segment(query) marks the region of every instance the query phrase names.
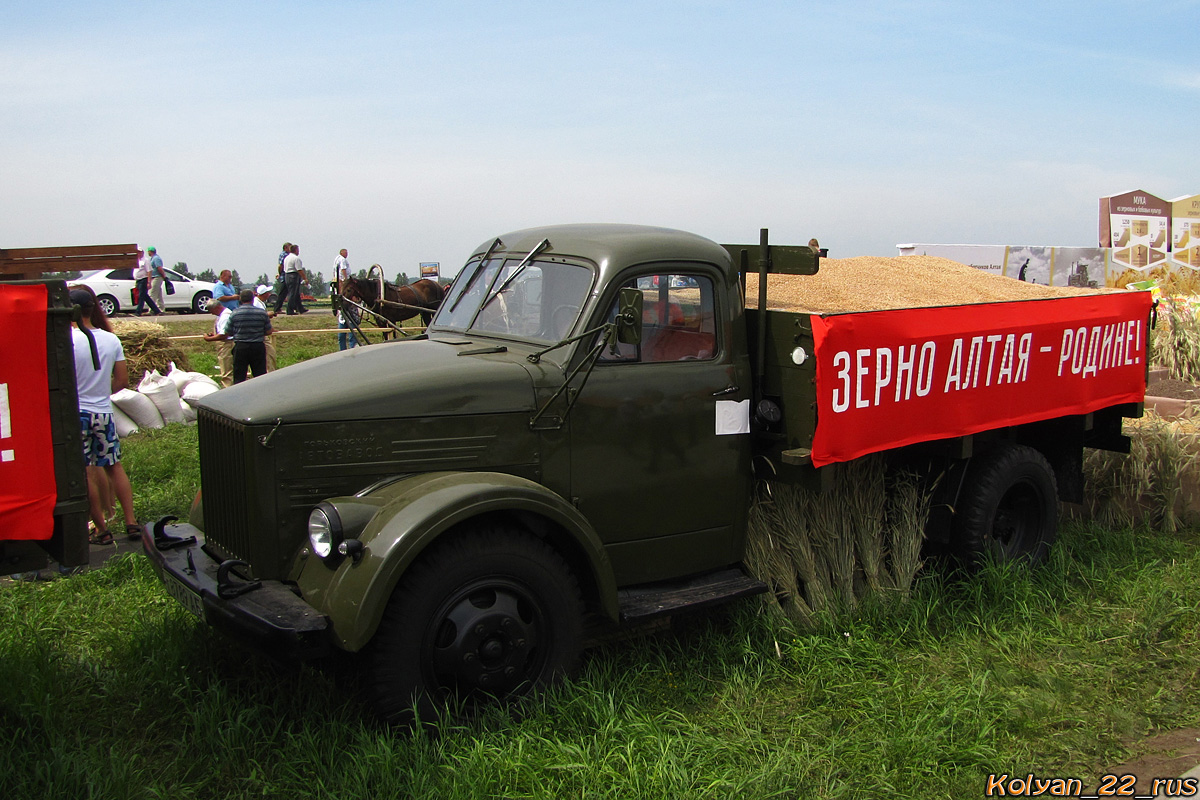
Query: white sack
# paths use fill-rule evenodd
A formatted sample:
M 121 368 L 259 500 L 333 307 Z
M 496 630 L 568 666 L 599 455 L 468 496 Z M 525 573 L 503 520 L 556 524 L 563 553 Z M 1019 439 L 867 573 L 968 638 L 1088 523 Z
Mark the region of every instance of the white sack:
M 184 422 L 183 412 L 180 407 L 180 399 L 179 392 L 174 382 L 170 379 L 161 375 L 156 370 L 147 373 L 138 387 L 138 392 L 147 397 L 154 403 L 165 423 Z
M 162 416 L 154 402 L 148 397 L 136 391 L 126 388 L 111 396 L 113 404 L 127 415 L 140 429 L 153 429 L 163 427 L 164 423 Z
M 191 381 L 185 388 L 180 398 L 189 405 L 195 405 L 202 398 L 219 390 L 215 384 L 211 384 L 200 381 Z
M 196 382 L 208 384 L 215 388 L 221 388 L 219 383 L 212 377 L 203 373 L 197 372 L 186 373 L 189 377 L 188 383 Z M 179 391 L 183 396 L 183 388 Z
M 169 373 L 165 376 L 174 383 L 178 392 L 182 393 L 185 386 L 189 381 L 193 379 L 193 373 L 180 369 L 171 361 Z
M 189 404 L 181 398 L 180 398 L 179 402 L 182 414 L 185 422 L 190 423 L 195 422 L 198 416 L 197 411 Z
M 139 429 L 136 423 L 116 405 L 114 404 L 112 410 L 112 417 L 117 434 L 119 438 L 124 438 L 132 434 L 137 433 Z

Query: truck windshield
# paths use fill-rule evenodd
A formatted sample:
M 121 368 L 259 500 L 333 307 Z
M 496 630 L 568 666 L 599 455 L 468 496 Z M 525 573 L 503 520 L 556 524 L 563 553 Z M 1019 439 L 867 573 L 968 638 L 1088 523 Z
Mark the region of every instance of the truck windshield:
M 567 336 L 574 326 L 592 284 L 593 271 L 584 265 L 539 261 L 528 262 L 510 283 L 504 284 L 522 261 L 516 258 L 496 257 L 483 262 L 468 263 L 432 323 L 431 328 L 496 334 L 541 342 L 556 342 Z M 492 295 L 502 285 L 502 290 Z

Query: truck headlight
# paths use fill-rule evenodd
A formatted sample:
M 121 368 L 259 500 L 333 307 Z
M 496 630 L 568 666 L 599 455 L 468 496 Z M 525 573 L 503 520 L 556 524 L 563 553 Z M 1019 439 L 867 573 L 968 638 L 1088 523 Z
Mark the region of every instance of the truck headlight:
M 337 554 L 337 548 L 342 539 L 342 527 L 340 518 L 335 507 L 322 501 L 310 514 L 308 525 L 309 539 L 314 553 L 320 558 L 325 559 Z

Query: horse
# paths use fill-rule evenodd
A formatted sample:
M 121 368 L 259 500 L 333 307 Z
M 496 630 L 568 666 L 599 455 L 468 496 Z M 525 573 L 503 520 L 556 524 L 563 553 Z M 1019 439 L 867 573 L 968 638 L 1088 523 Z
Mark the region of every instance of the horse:
M 405 286 L 400 286 L 384 281 L 381 276 L 377 279 L 350 277 L 341 288 L 342 296 L 358 302 L 372 312 L 377 319 L 383 319 L 395 324 L 420 314 L 425 325 L 430 323 L 445 294 L 443 287 L 434 280 L 422 279 Z

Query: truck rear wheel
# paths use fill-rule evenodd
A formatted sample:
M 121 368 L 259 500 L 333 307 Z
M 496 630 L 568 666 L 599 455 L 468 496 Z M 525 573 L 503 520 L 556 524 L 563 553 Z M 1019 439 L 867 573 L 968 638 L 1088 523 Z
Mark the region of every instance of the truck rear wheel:
M 1041 563 L 1046 557 L 1056 535 L 1058 506 L 1055 476 L 1050 464 L 1040 452 L 1028 446 L 1004 444 L 978 457 L 968 469 L 966 481 L 959 499 L 952 545 L 960 561 L 970 568 L 979 568 L 987 561 Z
M 414 710 L 425 720 L 433 719 L 442 708 L 467 715 L 484 705 L 524 696 L 567 672 L 575 664 L 581 645 L 582 605 L 579 587 L 562 558 L 542 540 L 504 527 L 493 527 L 437 545 L 404 575 L 391 598 L 367 654 L 367 683 L 375 712 L 387 722 L 411 722 Z

